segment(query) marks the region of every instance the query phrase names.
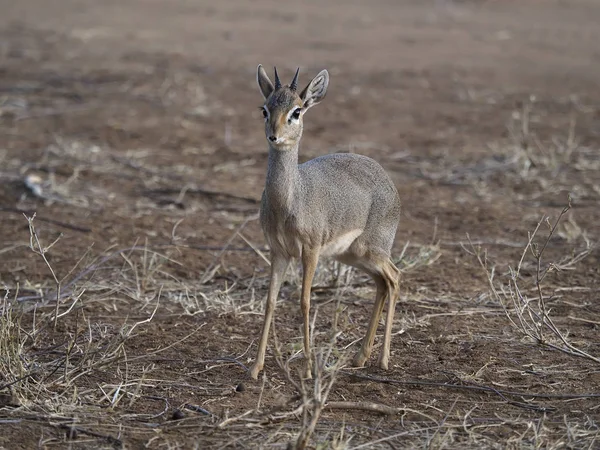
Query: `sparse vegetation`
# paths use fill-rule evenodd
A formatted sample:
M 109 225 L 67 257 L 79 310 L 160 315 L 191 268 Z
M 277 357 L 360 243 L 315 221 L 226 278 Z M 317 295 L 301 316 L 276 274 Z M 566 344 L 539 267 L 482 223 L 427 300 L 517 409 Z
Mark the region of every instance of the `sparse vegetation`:
M 584 249 L 562 259 L 558 262 L 543 263 L 542 259 L 545 251 L 555 233 L 562 218 L 571 208 L 571 198 L 569 202 L 560 213 L 554 224 L 550 224 L 549 217 L 544 215 L 533 231 L 528 234 L 528 239 L 520 259 L 516 267 L 509 267 L 509 283 L 505 285 L 501 284 L 497 286 L 495 280 L 495 268 L 490 268 L 485 254 L 471 243 L 471 247 L 480 265 L 485 271 L 489 284 L 491 292 L 503 308 L 511 324 L 525 336 L 537 343 L 566 353 L 575 356 L 583 357 L 600 364 L 600 359 L 571 344 L 566 334 L 558 329 L 550 315 L 550 309 L 547 305 L 547 300 L 552 300 L 552 296 L 544 294 L 543 281 L 551 273 L 570 268 L 590 254 L 596 247 L 586 240 Z M 532 253 L 534 270 L 533 281 L 533 296 L 526 294 L 532 289 L 522 286 L 521 269 L 529 252 Z M 538 232 L 544 223 L 549 227 L 547 237 L 541 243 L 535 242 Z
M 142 5 L 136 0 L 123 3 L 118 17 L 104 5 L 65 7 L 33 0 L 0 13 L 0 241 L 0 448 L 69 448 L 464 449 L 593 449 L 600 441 L 599 301 L 600 145 L 597 77 L 598 7 L 544 2 L 541 22 L 539 5 L 491 1 L 473 8 L 470 2 L 392 2 L 381 8 L 325 2 L 319 6 L 323 18 L 303 4 L 285 15 L 258 1 L 252 15 L 239 3 L 211 5 L 211 14 L 200 5 Z M 350 368 L 345 359 L 356 351 L 368 322 L 374 287 L 367 276 L 342 264 L 324 260 L 314 280 L 312 332 L 316 360 L 314 380 L 302 380 L 298 267 L 291 267 L 281 292 L 264 374 L 255 382 L 249 379 L 268 281 L 268 252 L 256 217 L 267 163 L 253 76 L 261 45 L 278 51 L 304 42 L 299 63 L 332 66 L 336 82 L 300 156 L 308 159 L 330 151 L 353 151 L 375 157 L 392 176 L 400 191 L 403 212 L 393 257 L 403 277 L 394 325 L 389 372 L 375 368 L 375 356 L 365 369 Z M 285 23 L 285 34 L 265 38 L 264 19 Z M 202 52 L 190 51 L 210 34 L 217 37 Z M 31 21 L 38 14 L 48 18 L 43 31 Z M 15 10 L 30 12 L 15 25 Z M 82 19 L 97 22 L 98 28 L 86 29 Z M 445 35 L 459 31 L 460 45 Z M 403 58 L 389 58 L 391 45 Z M 588 38 L 570 43 L 581 32 Z M 529 37 L 541 32 L 543 43 Z M 305 23 L 315 28 L 307 37 Z

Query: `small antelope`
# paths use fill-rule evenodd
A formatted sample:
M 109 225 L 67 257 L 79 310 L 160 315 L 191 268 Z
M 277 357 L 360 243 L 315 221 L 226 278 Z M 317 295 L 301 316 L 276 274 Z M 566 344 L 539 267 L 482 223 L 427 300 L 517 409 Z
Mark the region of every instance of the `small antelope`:
M 269 332 L 281 284 L 291 258 L 300 258 L 303 270 L 301 297 L 301 308 L 303 319 L 303 349 L 306 362 L 306 377 L 310 379 L 312 371 L 309 322 L 311 286 L 316 267 L 320 256 L 329 257 L 362 270 L 372 277 L 377 287 L 375 302 L 368 328 L 360 349 L 353 359 L 353 366 L 362 367 L 370 356 L 378 323 L 387 299 L 388 304 L 383 345 L 378 364 L 383 370 L 388 368 L 392 327 L 400 273 L 390 258 L 390 254 L 400 217 L 400 202 L 397 189 L 382 167 L 372 159 L 361 155 L 340 153 L 321 156 L 299 165 L 298 160 L 299 143 L 302 135 L 304 114 L 325 97 L 329 81 L 328 70 L 323 70 L 298 94 L 297 89 L 299 68 L 289 85 L 282 86 L 275 67 L 275 84 L 260 64 L 257 69 L 257 82 L 264 99 L 262 110 L 265 121 L 265 132 L 269 149 L 266 183 L 261 202 L 260 219 L 263 232 L 271 250 L 271 272 L 264 321 L 255 362 L 250 371 L 251 378 L 256 379 L 263 368 Z

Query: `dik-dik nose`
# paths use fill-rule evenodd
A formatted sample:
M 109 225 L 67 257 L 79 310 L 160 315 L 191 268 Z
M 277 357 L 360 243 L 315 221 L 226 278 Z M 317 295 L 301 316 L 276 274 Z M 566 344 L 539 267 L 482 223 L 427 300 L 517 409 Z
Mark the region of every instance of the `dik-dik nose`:
M 277 138 L 275 135 L 272 135 L 268 136 L 268 139 L 273 142 L 274 142 L 278 139 Z

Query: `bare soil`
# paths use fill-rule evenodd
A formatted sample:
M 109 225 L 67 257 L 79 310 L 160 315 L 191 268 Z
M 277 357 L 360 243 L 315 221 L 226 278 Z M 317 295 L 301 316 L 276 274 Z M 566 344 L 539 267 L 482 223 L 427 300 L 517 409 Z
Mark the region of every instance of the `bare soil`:
M 343 1 L 282 3 L 265 0 L 213 2 L 139 0 L 119 1 L 0 1 L 0 284 L 5 290 L 0 328 L 0 448 L 286 448 L 306 426 L 302 414 L 289 414 L 302 404 L 298 373 L 302 358 L 291 358 L 289 375 L 279 363 L 297 353 L 301 340 L 297 268 L 283 287 L 275 321 L 276 339 L 269 348 L 264 377 L 255 383 L 247 376 L 262 323 L 262 304 L 268 284 L 268 254 L 256 216 L 265 175 L 267 155 L 255 76 L 256 65 L 276 66 L 285 79 L 300 65 L 302 85 L 324 67 L 332 74 L 327 99 L 306 116 L 301 161 L 334 151 L 363 153 L 380 161 L 397 185 L 404 210 L 393 253 L 403 274 L 389 371 L 376 368 L 378 348 L 366 369 L 338 368 L 346 353 L 357 349 L 370 313 L 374 288 L 366 277 L 331 264 L 321 265 L 314 289 L 315 347 L 320 355 L 332 348 L 317 382 L 334 382 L 309 445 L 318 448 L 591 448 L 599 445 L 600 351 L 599 255 L 600 221 L 600 5 L 594 1 Z M 550 269 L 540 284 L 545 311 L 570 344 L 592 357 L 577 356 L 526 337 L 510 297 L 511 271 L 518 268 L 519 306 L 534 328 L 549 319 L 527 315 L 541 303 L 535 279 Z M 382 414 L 365 409 L 366 402 L 398 408 L 395 414 Z M 544 342 L 564 349 L 566 344 L 544 328 Z M 571 198 L 571 205 L 544 248 L 546 236 Z M 532 251 L 525 251 L 529 235 L 542 220 Z M 314 382 L 306 382 L 305 394 L 312 397 Z M 60 282 L 58 317 L 56 283 L 50 268 Z M 476 259 L 485 253 L 487 273 Z M 38 237 L 46 253 L 36 255 Z M 33 215 L 34 236 L 26 220 Z M 534 255 L 544 247 L 539 266 Z M 499 294 L 491 293 L 488 274 Z

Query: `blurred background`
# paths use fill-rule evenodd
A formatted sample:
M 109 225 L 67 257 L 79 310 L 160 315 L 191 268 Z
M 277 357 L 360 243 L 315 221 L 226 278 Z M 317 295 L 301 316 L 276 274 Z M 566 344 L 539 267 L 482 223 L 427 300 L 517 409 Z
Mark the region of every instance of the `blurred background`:
M 211 322 L 185 343 L 161 355 L 179 362 L 153 364 L 154 379 L 196 382 L 198 390 L 156 381 L 156 392 L 144 384 L 143 392 L 206 406 L 202 368 L 190 362 L 232 354 L 245 364 L 261 323 L 259 315 L 268 280 L 267 250 L 256 218 L 268 160 L 255 67 L 277 68 L 285 83 L 299 66 L 302 87 L 324 67 L 332 74 L 326 100 L 306 114 L 300 161 L 333 152 L 357 152 L 378 159 L 397 185 L 404 208 L 393 254 L 405 276 L 395 327 L 402 336 L 394 337 L 392 376 L 438 380 L 441 370 L 497 386 L 587 392 L 599 373 L 577 360 L 530 351 L 505 320 L 500 304 L 488 295 L 488 284 L 465 238 L 488 249 L 487 257 L 502 283 L 510 284 L 508 266 L 515 267 L 541 216 L 555 219 L 571 197 L 572 205 L 547 250 L 552 261 L 579 254 L 565 270 L 546 279 L 558 319 L 592 354 L 597 348 L 598 226 L 600 222 L 600 2 L 596 0 L 312 0 L 289 2 L 270 0 L 0 0 L 0 285 L 19 295 L 25 306 L 52 314 L 54 285 L 47 262 L 62 280 L 64 309 L 80 294 L 90 321 L 118 328 L 132 311 L 145 321 L 161 297 L 157 318 L 143 327 L 145 335 L 129 348 L 130 355 L 150 355 L 162 344 L 181 338 L 207 317 Z M 441 421 L 416 436 L 412 448 L 431 446 L 430 430 L 451 429 L 457 448 L 473 448 L 482 442 L 492 447 L 511 435 L 520 442 L 551 409 L 517 409 L 500 398 L 496 404 L 472 391 L 453 404 L 448 392 L 365 385 L 352 378 L 336 387 L 339 398 L 363 400 L 384 399 L 416 409 L 437 398 L 436 408 L 425 409 Z M 359 340 L 366 324 L 373 292 L 368 280 L 327 265 L 316 278 L 315 301 L 327 302 L 336 291 L 348 315 L 344 346 Z M 576 430 L 588 429 L 598 406 L 591 402 L 574 405 L 555 401 L 558 410 L 544 442 L 537 434 L 521 446 L 578 446 Z M 239 364 L 213 373 L 207 392 L 220 388 L 219 401 L 232 417 L 256 406 L 254 392 L 241 399 L 230 395 L 242 372 Z M 283 343 L 298 339 L 297 271 L 283 289 L 278 332 Z M 145 380 L 146 368 L 122 369 L 117 361 L 94 379 L 78 378 L 78 392 L 88 392 L 90 404 L 107 405 L 112 387 L 99 392 L 96 379 L 122 381 L 122 372 Z M 43 247 L 55 242 L 45 260 L 30 250 L 30 229 L 24 216 L 33 216 Z M 65 342 L 79 333 L 74 313 L 59 321 Z M 273 360 L 267 360 L 269 373 L 280 377 L 270 389 L 292 395 Z M 157 405 L 130 401 L 135 412 L 152 418 Z M 29 356 L 51 374 L 57 371 L 32 345 Z M 490 427 L 461 435 L 463 426 L 475 416 Z M 329 331 L 331 315 L 323 314 L 316 323 L 317 340 Z M 73 416 L 98 424 L 106 409 L 92 416 L 72 405 Z M 20 396 L 47 406 L 55 396 L 51 386 L 45 395 Z M 130 423 L 129 409 L 111 409 L 117 422 Z M 109 348 L 103 328 L 94 337 L 99 349 Z M 266 410 L 280 401 L 265 390 Z M 589 449 L 597 443 L 597 427 L 587 435 Z M 249 445 L 262 437 L 250 433 L 239 429 Z M 525 279 L 536 271 L 532 261 L 523 264 Z M 36 427 L 30 447 L 42 440 Z M 335 418 L 333 428 L 347 419 L 339 413 Z M 345 290 L 330 286 L 344 278 Z M 365 414 L 355 413 L 353 421 L 363 423 Z M 496 427 L 497 416 L 510 417 Z M 17 424 L 10 433 L 22 438 Z M 150 440 L 147 427 L 138 434 Z M 392 419 L 381 426 L 398 427 Z M 363 430 L 370 440 L 373 428 Z
M 308 116 L 301 161 L 331 151 L 357 151 L 379 159 L 392 174 L 408 206 L 421 201 L 420 213 L 439 204 L 423 204 L 421 191 L 409 183 L 452 176 L 452 167 L 515 158 L 514 151 L 490 151 L 490 145 L 504 147 L 509 123 L 527 102 L 546 105 L 533 120 L 541 127 L 568 127 L 573 111 L 580 113 L 575 125 L 588 136 L 598 137 L 597 114 L 591 105 L 597 100 L 597 75 L 600 69 L 599 30 L 600 6 L 594 1 L 450 1 L 313 1 L 285 3 L 267 0 L 226 2 L 137 0 L 96 2 L 81 0 L 39 1 L 0 2 L 0 109 L 3 167 L 2 203 L 27 210 L 41 203 L 51 208 L 82 205 L 87 213 L 71 212 L 82 221 L 100 211 L 104 219 L 125 208 L 111 225 L 93 224 L 108 231 L 100 235 L 105 240 L 128 240 L 146 226 L 143 212 L 132 225 L 129 208 L 141 202 L 164 208 L 179 198 L 180 207 L 191 212 L 215 200 L 213 192 L 258 199 L 262 189 L 267 155 L 259 106 L 262 100 L 255 83 L 256 64 L 279 67 L 282 78 L 289 79 L 298 65 L 301 69 L 300 84 L 307 83 L 320 69 L 327 68 L 332 76 L 328 99 Z M 195 233 L 216 243 L 226 238 L 201 217 L 182 223 L 188 238 Z M 32 183 L 45 183 L 42 197 L 35 198 L 22 182 L 30 174 Z M 462 195 L 467 204 L 469 192 L 437 192 L 433 197 Z M 154 231 L 169 238 L 171 224 L 165 223 L 165 231 Z M 524 152 L 519 163 L 529 159 Z

